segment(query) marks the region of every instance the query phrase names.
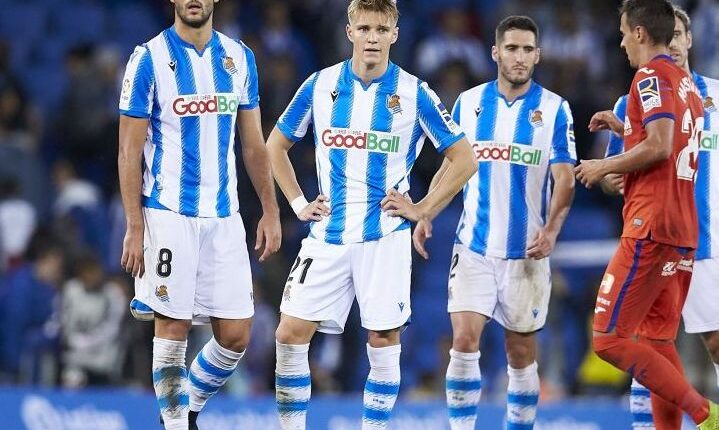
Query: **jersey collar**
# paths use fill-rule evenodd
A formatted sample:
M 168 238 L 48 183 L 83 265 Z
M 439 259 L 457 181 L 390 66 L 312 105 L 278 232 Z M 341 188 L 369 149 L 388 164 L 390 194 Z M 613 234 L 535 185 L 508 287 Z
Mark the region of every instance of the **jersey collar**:
M 394 70 L 397 66 L 391 61 L 389 61 L 388 66 L 384 74 L 372 80 L 369 84 L 365 84 L 364 81 L 355 74 L 352 69 L 352 60 L 348 58 L 346 66 L 346 73 L 347 77 L 351 80 L 355 80 L 360 83 L 365 91 L 374 83 L 378 83 L 382 84 L 391 82 L 394 75 L 395 70 Z
M 502 99 L 505 103 L 507 107 L 511 107 L 518 101 L 524 99 L 535 91 L 538 86 L 534 80 L 530 80 L 530 86 L 526 92 L 516 98 L 511 102 L 506 99 L 504 95 L 499 92 L 498 84 L 498 80 L 494 80 L 492 83 L 493 89 L 496 94 L 498 98 Z
M 194 50 L 201 58 L 208 48 L 216 46 L 219 42 L 219 37 L 216 31 L 212 30 L 212 35 L 210 39 L 203 50 L 199 51 L 194 45 L 182 39 L 176 31 L 174 24 L 168 30 L 171 40 L 181 46 Z

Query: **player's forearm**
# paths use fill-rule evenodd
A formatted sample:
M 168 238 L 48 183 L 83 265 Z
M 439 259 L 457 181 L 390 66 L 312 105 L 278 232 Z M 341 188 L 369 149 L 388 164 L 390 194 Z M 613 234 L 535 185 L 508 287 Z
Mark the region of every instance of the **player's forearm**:
M 575 190 L 575 179 L 570 169 L 567 174 L 563 174 L 560 176 L 554 176 L 554 185 L 551 198 L 549 215 L 545 227 L 546 231 L 555 235 L 558 235 L 565 220 L 568 215 L 570 208 L 574 198 Z
M 452 199 L 464 186 L 471 177 L 476 173 L 477 167 L 474 156 L 468 146 L 469 156 L 463 154 L 447 161 L 447 166 L 444 173 L 438 180 L 436 184 L 430 191 L 425 198 L 421 200 L 418 204 L 423 215 L 431 220 L 449 204 Z
M 278 212 L 278 209 L 274 185 L 272 177 L 271 168 L 268 151 L 263 142 L 259 141 L 249 145 L 243 145 L 243 159 L 246 170 L 261 203 L 264 213 L 273 212 Z
M 295 172 L 288 155 L 289 149 L 293 143 L 285 138 L 276 127 L 271 133 L 267 143 L 269 157 L 272 168 L 272 173 L 282 192 L 286 199 L 290 202 L 303 194 L 296 177 Z
M 623 174 L 645 169 L 661 161 L 668 159 L 670 153 L 658 145 L 647 144 L 647 139 L 630 150 L 618 155 L 606 159 L 605 176 L 612 173 Z
M 120 121 L 118 161 L 118 166 L 120 189 L 128 229 L 144 229 L 141 198 L 142 194 L 142 159 L 146 128 L 144 128 L 146 121 L 121 116 Z
M 440 167 L 433 177 L 430 183 L 429 187 L 429 191 L 433 190 L 437 185 L 440 181 L 441 179 L 446 173 L 450 163 L 449 162 L 445 157 Z

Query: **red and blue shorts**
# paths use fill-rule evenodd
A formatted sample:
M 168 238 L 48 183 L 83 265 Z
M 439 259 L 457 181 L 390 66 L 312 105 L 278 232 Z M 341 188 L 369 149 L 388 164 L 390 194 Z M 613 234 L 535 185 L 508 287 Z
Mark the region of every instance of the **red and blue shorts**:
M 682 311 L 691 280 L 694 257 L 694 250 L 659 243 L 646 239 L 621 238 L 619 247 L 608 266 L 597 295 L 593 327 L 595 331 L 607 333 L 614 331 L 621 337 L 632 337 L 636 335 L 657 340 L 673 340 L 676 336 Z

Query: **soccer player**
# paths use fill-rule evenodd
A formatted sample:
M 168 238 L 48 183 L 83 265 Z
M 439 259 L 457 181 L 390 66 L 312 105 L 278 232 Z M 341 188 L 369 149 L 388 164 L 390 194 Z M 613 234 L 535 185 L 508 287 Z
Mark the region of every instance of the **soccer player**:
M 312 221 L 309 236 L 305 239 L 289 275 L 281 305 L 281 320 L 277 330 L 276 397 L 282 429 L 304 429 L 311 388 L 308 360 L 309 343 L 315 332 L 342 333 L 353 299 L 358 301 L 363 325 L 368 331 L 367 352 L 371 369 L 365 387 L 362 429 L 386 429 L 399 390 L 400 378 L 400 329 L 410 321 L 411 221 L 419 221 L 418 229 L 429 230 L 431 221 L 476 171 L 471 148 L 464 136 L 434 92 L 423 82 L 389 61 L 389 50 L 398 37 L 398 10 L 394 0 L 351 0 L 348 9 L 347 37 L 353 44 L 352 58 L 313 74 L 304 82 L 277 123 L 267 142 L 274 175 L 285 196 L 301 221 Z M 426 134 L 436 149 L 447 157 L 449 165 L 447 172 L 426 197 L 416 204 L 408 202 L 403 195 L 408 191 L 410 171 L 422 147 Z M 288 156 L 289 149 L 306 134 L 312 121 L 320 194 L 309 203 L 303 195 Z
M 674 35 L 668 50 L 676 64 L 692 76 L 701 94 L 704 104 L 704 128 L 699 145 L 699 167 L 697 174 L 695 193 L 699 222 L 699 240 L 695 257 L 694 271 L 686 301 L 682 312 L 686 333 L 700 333 L 714 364 L 717 375 L 717 386 L 719 386 L 719 310 L 719 292 L 714 285 L 719 269 L 719 250 L 712 240 L 716 241 L 719 237 L 718 224 L 710 218 L 711 209 L 719 203 L 718 189 L 715 185 L 717 156 L 717 133 L 712 131 L 712 127 L 716 128 L 719 118 L 714 100 L 719 100 L 719 81 L 705 77 L 691 71 L 688 60 L 689 50 L 692 45 L 692 33 L 690 29 L 691 20 L 684 9 L 674 6 L 675 22 Z M 635 380 L 632 384 L 630 405 L 633 416 L 633 425 L 635 429 L 654 429 L 654 424 L 649 391 Z M 607 148 L 607 156 L 613 156 L 623 152 L 623 132 L 627 95 L 618 100 L 614 109 L 614 117 L 609 116 L 612 126 L 618 132 L 610 135 L 610 142 Z M 614 194 L 620 194 L 623 180 L 622 174 L 603 179 L 603 188 Z M 653 401 L 661 400 L 654 396 Z
M 175 24 L 135 50 L 127 65 L 120 98 L 119 157 L 119 176 L 127 223 L 121 265 L 136 278 L 136 294 L 131 307 L 137 317 L 154 320 L 155 336 L 153 343 L 153 381 L 165 428 L 169 430 L 197 429 L 195 419 L 205 403 L 229 378 L 243 354 L 249 339 L 253 306 L 251 273 L 243 223 L 239 212 L 234 147 L 236 122 L 240 130 L 244 163 L 262 204 L 264 214 L 258 224 L 256 249 L 262 249 L 260 262 L 278 249 L 281 235 L 278 211 L 268 158 L 260 125 L 257 72 L 253 53 L 248 47 L 212 30 L 214 0 L 174 0 Z M 211 322 L 214 336 L 196 357 L 188 374 L 185 364 L 186 339 L 193 319 Z
M 524 16 L 508 16 L 496 28 L 492 56 L 498 68 L 497 79 L 464 91 L 455 103 L 453 117 L 467 135 L 472 136 L 478 172 L 464 188 L 464 210 L 458 224 L 449 277 L 448 309 L 453 327 L 453 341 L 446 377 L 446 391 L 450 425 L 453 430 L 474 429 L 481 392 L 480 354 L 479 345 L 484 326 L 493 318 L 504 327 L 508 364 L 507 429 L 533 429 L 540 388 L 536 359 L 536 333 L 545 323 L 551 287 L 549 258 L 573 199 L 575 180 L 572 171 L 576 158 L 572 116 L 568 103 L 532 80 L 534 69 L 540 58 L 537 26 L 531 18 Z M 446 160 L 433 179 L 431 187 L 442 177 L 448 164 Z M 425 242 L 419 229 L 415 234 L 415 241 Z
M 609 174 L 624 174 L 624 228 L 619 248 L 610 262 L 599 289 L 595 310 L 593 344 L 595 352 L 603 359 L 625 371 L 662 400 L 653 403 L 658 428 L 672 422 L 667 428 L 678 428 L 682 409 L 703 429 L 719 429 L 719 408 L 699 394 L 684 378 L 674 341 L 690 281 L 698 233 L 694 188 L 700 131 L 704 128 L 703 107 L 700 91 L 688 73 L 676 64 L 669 55 L 669 46 L 674 36 L 675 16 L 672 4 L 665 0 L 625 0 L 620 10 L 622 42 L 631 66 L 638 68 L 629 92 L 623 129 L 626 152 L 600 160 L 584 160 L 574 169 L 578 179 L 589 188 Z M 610 129 L 619 131 L 605 113 L 592 118 L 589 130 Z

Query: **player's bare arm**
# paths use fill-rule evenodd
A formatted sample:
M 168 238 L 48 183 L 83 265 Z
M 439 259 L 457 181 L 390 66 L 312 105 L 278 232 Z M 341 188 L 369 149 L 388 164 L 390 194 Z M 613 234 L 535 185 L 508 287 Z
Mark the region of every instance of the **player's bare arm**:
M 424 219 L 431 222 L 442 209 L 448 205 L 451 200 L 462 188 L 477 170 L 476 158 L 466 138 L 462 138 L 443 152 L 449 165 L 436 184 L 420 202 L 412 203 L 394 189 L 389 190 L 387 195 L 381 202 L 382 209 L 392 216 L 400 216 L 415 222 Z
M 614 112 L 610 110 L 605 110 L 594 114 L 590 120 L 589 129 L 591 132 L 595 132 L 605 130 L 609 130 L 619 136 L 623 136 L 624 124 L 622 120 L 618 118 Z
M 667 160 L 671 154 L 673 141 L 674 125 L 674 120 L 670 118 L 661 118 L 650 122 L 645 127 L 647 137 L 639 144 L 630 150 L 615 156 L 600 160 L 581 160 L 579 165 L 574 170 L 575 175 L 581 183 L 589 188 L 597 183 L 605 176 L 612 173 L 622 174 L 644 169 L 651 166 L 660 161 Z
M 322 217 L 330 216 L 329 200 L 327 196 L 321 194 L 311 203 L 307 202 L 298 183 L 294 169 L 289 158 L 288 152 L 294 143 L 275 127 L 272 131 L 267 141 L 267 147 L 274 177 L 284 195 L 301 221 L 321 221 Z
M 262 205 L 263 214 L 258 223 L 256 238 L 255 250 L 260 250 L 264 244 L 264 248 L 259 258 L 261 262 L 279 249 L 281 241 L 281 227 L 279 217 L 279 212 L 272 177 L 268 153 L 262 133 L 260 108 L 238 111 L 238 125 L 240 129 L 242 152 L 245 167 Z
M 612 173 L 607 175 L 600 181 L 600 185 L 602 190 L 605 194 L 612 195 L 624 195 L 624 175 Z
M 552 194 L 548 219 L 544 227 L 538 231 L 535 237 L 528 246 L 527 252 L 527 256 L 538 260 L 546 257 L 550 255 L 556 243 L 556 239 L 569 212 L 574 197 L 575 187 L 575 180 L 573 172 L 573 165 L 566 163 L 557 163 L 551 165 L 551 172 L 554 184 Z
M 142 167 L 143 149 L 146 138 L 149 120 L 144 118 L 137 118 L 121 115 L 119 122 L 119 140 L 118 163 L 120 188 L 126 219 L 126 231 L 123 243 L 123 250 L 121 260 L 121 265 L 125 271 L 133 276 L 143 277 L 144 272 L 143 244 L 144 236 L 144 222 L 141 203 L 142 183 Z

